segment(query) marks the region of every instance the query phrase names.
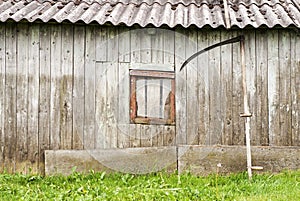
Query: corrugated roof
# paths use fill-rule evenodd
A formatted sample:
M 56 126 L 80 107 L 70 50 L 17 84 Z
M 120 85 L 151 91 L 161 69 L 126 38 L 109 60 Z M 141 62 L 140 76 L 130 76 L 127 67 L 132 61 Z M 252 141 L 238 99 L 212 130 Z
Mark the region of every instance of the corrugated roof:
M 243 28 L 249 25 L 255 27 L 265 26 L 272 27 L 279 25 L 283 27 L 292 26 L 300 27 L 300 7 L 296 0 L 56 0 L 0 0 L 0 21 L 4 22 L 11 19 L 17 22 L 24 19 L 30 22 L 41 20 L 45 22 L 52 20 L 59 22 L 68 21 L 75 23 L 81 21 L 87 24 L 94 22 L 101 24 L 110 23 L 114 25 L 124 24 L 130 26 L 137 24 L 143 27 L 151 24 L 157 27 L 164 25 L 171 27 L 179 25 L 186 27 L 194 25 L 200 28 L 206 25 L 208 25 L 214 28 L 221 26 L 228 27 L 236 26 Z M 226 13 L 228 9 L 227 21 L 225 19 Z

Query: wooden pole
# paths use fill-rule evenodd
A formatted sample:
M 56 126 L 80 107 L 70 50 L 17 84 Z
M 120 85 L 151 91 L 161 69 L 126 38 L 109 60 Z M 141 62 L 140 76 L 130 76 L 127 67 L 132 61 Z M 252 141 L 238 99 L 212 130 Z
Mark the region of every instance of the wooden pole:
M 251 181 L 252 175 L 252 164 L 251 153 L 250 134 L 250 117 L 252 116 L 250 112 L 249 113 L 249 108 L 247 94 L 246 75 L 245 55 L 245 48 L 244 37 L 242 37 L 240 43 L 241 62 L 242 68 L 242 78 L 243 94 L 244 110 L 244 114 L 241 114 L 241 117 L 245 117 L 245 128 L 246 140 L 247 160 L 247 166 L 248 176 Z

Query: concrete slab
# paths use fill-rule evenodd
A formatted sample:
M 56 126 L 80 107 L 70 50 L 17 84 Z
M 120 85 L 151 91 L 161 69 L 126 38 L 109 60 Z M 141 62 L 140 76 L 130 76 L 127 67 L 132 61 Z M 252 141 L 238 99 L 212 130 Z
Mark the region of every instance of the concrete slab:
M 142 174 L 164 170 L 164 169 L 169 172 L 174 172 L 177 168 L 176 147 L 151 147 L 147 148 L 137 148 L 115 149 L 86 150 L 45 150 L 45 175 L 61 174 L 66 175 L 72 173 L 72 168 L 76 167 L 76 171 L 86 173 L 90 170 L 111 172 L 116 171 L 135 174 Z
M 179 157 L 178 162 L 178 169 L 179 173 L 188 172 L 198 175 L 206 175 L 218 172 L 223 174 L 235 172 L 239 172 L 246 171 L 246 147 L 242 146 L 187 146 L 183 145 L 178 147 L 178 153 Z M 277 172 L 281 171 L 285 169 L 290 169 L 295 170 L 300 169 L 300 147 L 284 147 L 254 146 L 251 148 L 252 152 L 252 166 L 262 166 L 264 172 Z M 218 168 L 218 164 L 222 166 Z

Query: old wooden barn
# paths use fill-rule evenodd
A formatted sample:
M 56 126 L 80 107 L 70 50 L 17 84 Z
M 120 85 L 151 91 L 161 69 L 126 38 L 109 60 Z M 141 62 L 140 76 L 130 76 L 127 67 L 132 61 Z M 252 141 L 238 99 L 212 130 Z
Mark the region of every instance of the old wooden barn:
M 159 167 L 172 167 L 181 171 L 188 170 L 196 173 L 213 170 L 218 162 L 223 164 L 224 172 L 238 170 L 245 166 L 245 132 L 244 119 L 239 116 L 243 111 L 242 75 L 239 43 L 230 44 L 213 49 L 193 59 L 183 71 L 178 71 L 183 62 L 194 53 L 215 43 L 241 35 L 245 36 L 246 77 L 251 118 L 251 139 L 254 163 L 264 166 L 267 171 L 300 167 L 300 4 L 294 0 L 109 0 L 0 0 L 0 170 L 11 172 L 45 172 L 45 154 L 46 158 L 46 171 L 69 172 L 72 166 L 85 169 L 98 169 L 93 160 L 100 161 L 104 157 L 110 169 L 129 166 L 131 171 L 147 166 L 147 162 L 160 161 Z M 146 153 L 158 153 L 150 159 Z M 136 160 L 131 161 L 132 154 L 136 156 Z M 118 167 L 110 167 L 116 163 Z

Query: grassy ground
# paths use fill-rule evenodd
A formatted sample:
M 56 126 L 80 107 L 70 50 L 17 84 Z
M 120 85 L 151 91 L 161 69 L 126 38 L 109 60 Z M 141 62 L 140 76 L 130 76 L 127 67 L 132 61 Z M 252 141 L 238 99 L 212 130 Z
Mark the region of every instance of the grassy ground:
M 25 175 L 17 174 L 13 175 L 5 174 L 0 174 L 0 200 L 252 200 L 262 201 L 265 200 L 277 200 L 300 201 L 300 170 L 298 171 L 286 171 L 279 174 L 271 174 L 255 175 L 250 183 L 246 173 L 238 174 L 227 176 L 212 175 L 207 177 L 198 177 L 187 174 L 178 176 L 177 174 L 169 175 L 162 173 L 155 173 L 148 175 L 111 174 L 99 173 L 92 173 L 85 175 L 74 173 L 68 177 L 58 176 L 45 177 L 34 175 Z

